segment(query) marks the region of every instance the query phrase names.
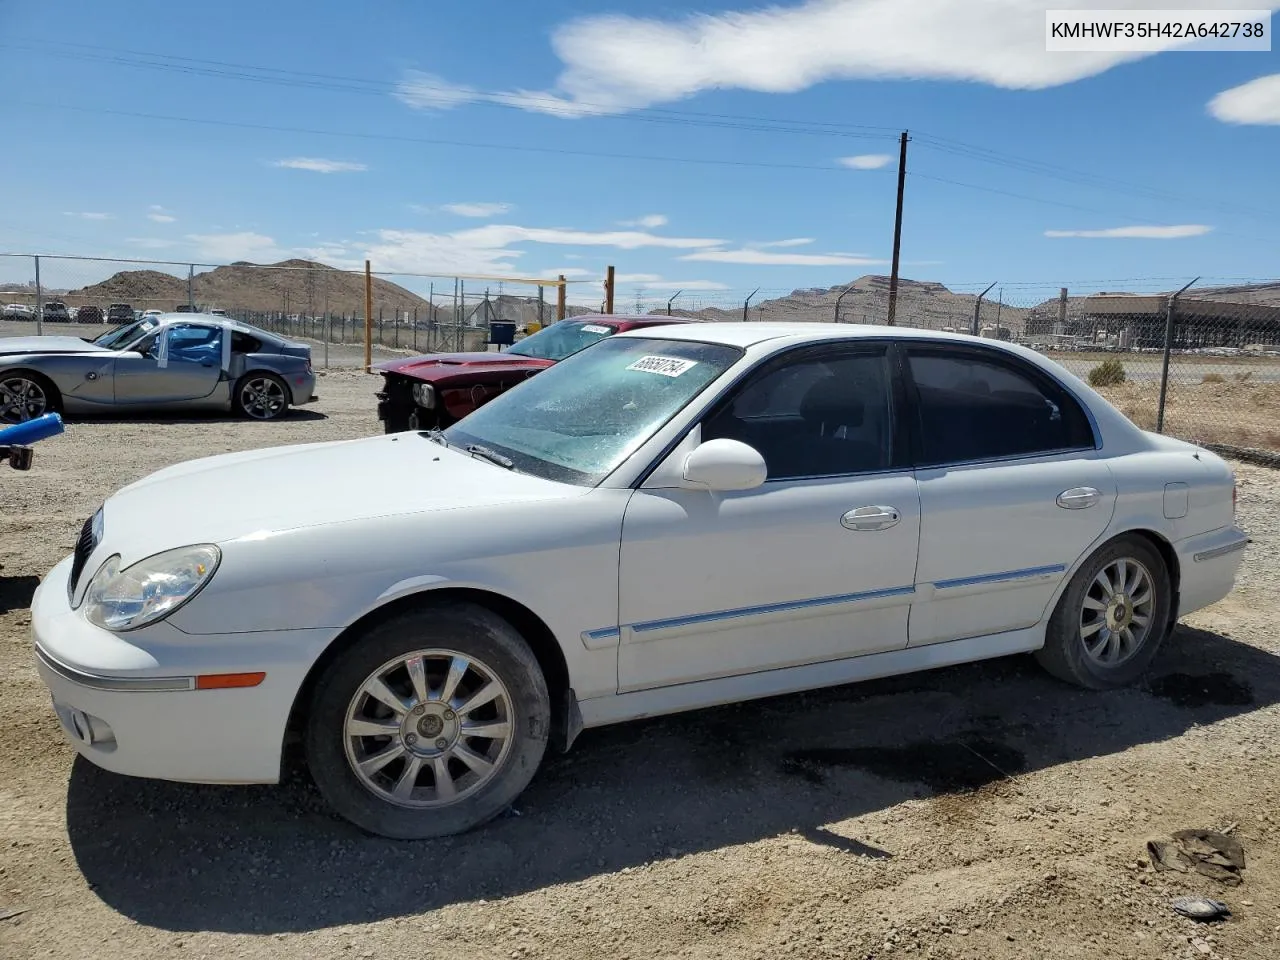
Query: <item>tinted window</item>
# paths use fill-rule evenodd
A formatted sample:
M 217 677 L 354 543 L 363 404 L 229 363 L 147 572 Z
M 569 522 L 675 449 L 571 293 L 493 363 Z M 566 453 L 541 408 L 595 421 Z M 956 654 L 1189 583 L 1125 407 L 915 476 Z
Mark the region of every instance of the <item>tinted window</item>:
M 766 369 L 749 379 L 735 396 L 703 424 L 702 439 L 725 438 L 739 440 L 759 450 L 767 463 L 769 480 L 849 474 L 887 469 L 891 462 L 890 378 L 884 353 L 804 358 Z
M 908 350 L 908 365 L 919 394 L 920 455 L 922 464 L 938 464 L 1027 455 L 1094 446 L 1094 440 L 1088 420 L 1080 406 L 1065 390 L 1015 361 L 982 357 L 973 353 Z
M 255 338 L 238 330 L 232 332 L 232 349 L 234 353 L 250 354 L 259 352 L 262 348 L 262 343 Z
M 559 321 L 528 337 L 506 350 L 510 354 L 559 361 L 595 342 L 613 334 L 616 330 L 613 326 L 599 323 Z

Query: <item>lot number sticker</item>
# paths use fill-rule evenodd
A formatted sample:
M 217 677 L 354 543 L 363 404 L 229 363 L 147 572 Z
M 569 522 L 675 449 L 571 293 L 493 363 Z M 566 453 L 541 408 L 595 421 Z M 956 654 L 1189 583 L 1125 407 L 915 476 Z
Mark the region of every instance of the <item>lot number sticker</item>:
M 696 361 L 684 359 L 659 356 L 644 356 L 627 367 L 627 369 L 658 374 L 669 377 L 678 377 L 697 365 Z
M 584 332 L 595 334 L 606 334 L 610 333 L 610 328 L 606 326 L 590 324 L 585 324 L 580 328 Z

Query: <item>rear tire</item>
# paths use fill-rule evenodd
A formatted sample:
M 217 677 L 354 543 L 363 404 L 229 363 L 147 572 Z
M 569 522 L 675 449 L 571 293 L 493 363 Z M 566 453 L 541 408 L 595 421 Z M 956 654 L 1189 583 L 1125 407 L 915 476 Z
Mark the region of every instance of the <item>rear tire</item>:
M 1035 654 L 1039 664 L 1055 677 L 1078 686 L 1098 690 L 1114 689 L 1132 684 L 1150 667 L 1168 630 L 1173 585 L 1162 555 L 1143 537 L 1127 533 L 1103 545 L 1079 568 L 1061 597 L 1048 623 L 1045 646 Z
M 491 610 L 471 603 L 450 602 L 403 612 L 369 629 L 326 667 L 313 692 L 304 739 L 308 763 L 319 790 L 337 813 L 368 832 L 395 839 L 418 839 L 458 834 L 487 822 L 507 808 L 530 782 L 543 756 L 549 734 L 550 706 L 546 683 L 535 656 L 517 630 Z
M 263 421 L 279 419 L 287 414 L 290 403 L 290 392 L 284 381 L 274 374 L 263 371 L 253 371 L 241 377 L 234 387 L 232 398 L 234 412 L 239 416 Z

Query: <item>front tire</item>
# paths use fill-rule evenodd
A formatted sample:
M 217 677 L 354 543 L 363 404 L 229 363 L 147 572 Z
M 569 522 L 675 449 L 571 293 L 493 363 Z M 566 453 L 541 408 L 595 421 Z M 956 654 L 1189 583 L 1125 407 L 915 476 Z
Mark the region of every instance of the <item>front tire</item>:
M 1129 533 L 1104 544 L 1080 567 L 1061 597 L 1048 624 L 1045 645 L 1035 656 L 1048 672 L 1062 680 L 1085 688 L 1103 690 L 1131 685 L 1150 667 L 1167 632 L 1174 586 L 1162 556 L 1145 538 Z
M 371 628 L 327 667 L 313 692 L 304 739 L 308 764 L 321 793 L 337 813 L 368 832 L 395 839 L 418 839 L 458 834 L 489 821 L 508 807 L 530 782 L 542 758 L 549 733 L 550 705 L 546 684 L 536 658 L 516 629 L 492 611 L 474 604 L 451 602 L 404 612 Z
M 252 419 L 268 421 L 282 418 L 288 412 L 290 395 L 287 385 L 279 376 L 263 371 L 254 371 L 244 376 L 236 383 L 233 393 L 233 407 L 237 415 Z
M 18 424 L 49 413 L 61 411 L 61 399 L 56 387 L 44 377 L 36 373 L 24 371 L 15 371 L 0 375 L 0 424 Z

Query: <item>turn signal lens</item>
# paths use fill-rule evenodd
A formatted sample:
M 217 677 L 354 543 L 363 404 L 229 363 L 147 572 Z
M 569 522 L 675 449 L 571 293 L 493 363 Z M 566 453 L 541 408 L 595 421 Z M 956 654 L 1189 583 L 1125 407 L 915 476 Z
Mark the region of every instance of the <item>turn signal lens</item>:
M 195 689 L 199 690 L 240 688 L 257 687 L 265 678 L 265 672 L 255 672 L 251 673 L 244 673 L 201 675 L 196 677 Z

